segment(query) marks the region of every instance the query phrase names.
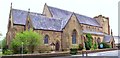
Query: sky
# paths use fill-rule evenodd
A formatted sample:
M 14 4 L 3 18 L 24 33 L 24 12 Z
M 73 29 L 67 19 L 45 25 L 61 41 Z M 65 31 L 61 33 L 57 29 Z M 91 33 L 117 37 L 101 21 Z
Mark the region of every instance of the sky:
M 12 7 L 15 9 L 27 10 L 26 11 L 30 8 L 30 11 L 33 12 L 42 13 L 43 11 L 44 4 L 47 3 L 47 5 L 55 7 L 66 10 L 77 13 L 88 16 L 88 17 L 92 17 L 92 18 L 99 15 L 102 15 L 106 17 L 109 17 L 110 23 L 110 29 L 112 29 L 114 37 L 115 36 L 119 35 L 118 34 L 118 1 L 120 0 L 0 0 L 0 33 L 2 33 L 2 36 L 0 36 L 0 40 L 2 40 L 6 35 L 8 22 L 10 9 L 11 3 L 12 1 Z

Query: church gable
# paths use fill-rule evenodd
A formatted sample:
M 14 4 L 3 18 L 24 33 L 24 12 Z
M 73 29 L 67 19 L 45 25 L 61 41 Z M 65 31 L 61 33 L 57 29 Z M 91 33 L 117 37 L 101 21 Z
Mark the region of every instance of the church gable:
M 33 27 L 30 17 L 30 16 L 28 16 L 26 22 L 25 26 L 25 30 L 29 30 L 34 28 Z
M 80 26 L 79 22 L 76 17 L 74 13 L 73 13 L 70 18 L 69 20 L 65 26 L 63 30 L 68 30 L 68 34 L 71 30 L 71 32 L 75 29 L 77 31 L 80 31 Z M 79 32 L 79 33 L 80 33 L 81 32 Z
M 49 9 L 48 8 L 47 4 L 45 3 L 44 7 L 43 12 L 42 14 L 47 17 L 52 17 L 52 15 Z

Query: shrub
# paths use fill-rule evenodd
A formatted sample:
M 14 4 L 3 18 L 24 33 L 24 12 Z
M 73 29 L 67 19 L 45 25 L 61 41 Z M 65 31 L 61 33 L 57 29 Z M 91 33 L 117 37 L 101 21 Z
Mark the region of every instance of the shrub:
M 87 40 L 85 43 L 86 50 L 90 50 L 90 48 L 91 48 L 93 44 L 92 43 L 92 38 L 91 34 L 87 33 L 89 34 L 86 34 Z
M 93 47 L 89 49 L 91 50 L 96 50 L 93 48 Z
M 90 50 L 91 46 L 90 48 L 89 42 L 85 42 L 85 44 L 86 50 Z
M 77 54 L 77 48 L 71 48 L 70 50 L 70 54 L 75 55 Z
M 105 42 L 101 42 L 100 44 L 103 44 L 103 48 L 110 48 L 110 45 Z
M 75 44 L 73 44 L 70 49 L 70 54 L 76 55 L 77 53 L 77 51 L 79 47 L 79 45 Z
M 5 37 L 2 41 L 2 51 L 3 55 L 4 53 L 8 48 L 8 47 L 6 43 L 6 39 Z
M 82 50 L 83 48 L 83 44 L 79 44 L 78 50 Z
M 14 53 L 12 51 L 7 49 L 8 50 L 5 50 L 4 54 L 6 55 L 10 55 Z
M 93 47 L 95 49 L 97 49 L 97 44 L 96 41 Z

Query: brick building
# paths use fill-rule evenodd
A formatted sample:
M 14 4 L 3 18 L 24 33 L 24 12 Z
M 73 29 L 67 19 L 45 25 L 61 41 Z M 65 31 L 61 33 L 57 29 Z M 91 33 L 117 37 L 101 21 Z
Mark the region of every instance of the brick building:
M 23 10 L 15 9 L 12 8 L 12 4 L 11 7 L 9 16 L 8 29 L 8 30 L 6 34 L 7 43 L 8 47 L 10 43 L 14 37 L 17 32 L 22 32 L 26 30 L 32 29 L 36 32 L 43 35 L 44 37 L 43 41 L 45 46 L 49 46 L 52 43 L 56 44 L 55 45 L 55 50 L 69 49 L 72 45 L 79 44 L 83 43 L 84 45 L 84 41 L 87 39 L 85 35 L 86 33 L 90 33 L 92 35 L 93 41 L 94 42 L 107 42 L 112 46 L 114 46 L 114 40 L 112 36 L 111 37 L 110 33 L 109 18 L 101 15 L 97 16 L 96 16 L 93 18 L 87 16 L 72 12 L 49 6 L 46 3 L 44 6 L 43 12 L 42 14 L 33 12 Z

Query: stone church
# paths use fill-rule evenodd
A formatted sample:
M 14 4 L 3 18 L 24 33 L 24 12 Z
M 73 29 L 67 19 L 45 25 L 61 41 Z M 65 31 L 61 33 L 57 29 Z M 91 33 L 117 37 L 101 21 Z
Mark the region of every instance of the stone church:
M 42 15 L 41 13 L 30 12 L 30 8 L 28 11 L 17 9 L 12 8 L 12 3 L 11 5 L 9 17 L 8 24 L 8 30 L 6 34 L 7 43 L 8 47 L 10 43 L 15 36 L 17 32 L 22 32 L 26 30 L 32 29 L 36 32 L 43 35 L 43 42 L 45 46 L 49 46 L 52 43 L 56 44 L 55 45 L 55 50 L 59 51 L 63 49 L 69 49 L 72 45 L 85 43 L 83 42 L 87 39 L 85 35 L 88 33 L 90 33 L 92 36 L 93 42 L 104 42 L 102 41 L 109 43 L 113 48 L 114 46 L 114 40 L 112 35 L 112 31 L 110 32 L 109 18 L 101 15 L 96 16 L 93 18 L 83 15 L 76 13 L 61 9 L 55 7 L 49 6 L 46 4 L 45 3 Z

